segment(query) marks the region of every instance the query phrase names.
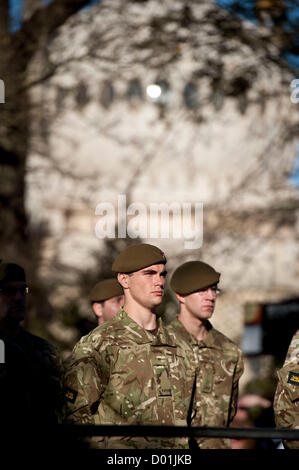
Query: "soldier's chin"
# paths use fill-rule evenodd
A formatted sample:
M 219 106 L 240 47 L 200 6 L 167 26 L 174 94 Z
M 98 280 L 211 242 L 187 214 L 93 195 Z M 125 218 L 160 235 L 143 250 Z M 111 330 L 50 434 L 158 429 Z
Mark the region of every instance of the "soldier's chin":
M 162 302 L 163 298 L 157 297 L 159 298 L 157 298 L 153 301 L 151 305 L 149 305 L 149 309 L 150 307 L 151 309 L 156 307 L 160 305 Z
M 20 322 L 24 320 L 25 316 L 25 310 L 23 309 L 16 309 L 12 311 L 9 316 L 11 321 L 18 322 Z

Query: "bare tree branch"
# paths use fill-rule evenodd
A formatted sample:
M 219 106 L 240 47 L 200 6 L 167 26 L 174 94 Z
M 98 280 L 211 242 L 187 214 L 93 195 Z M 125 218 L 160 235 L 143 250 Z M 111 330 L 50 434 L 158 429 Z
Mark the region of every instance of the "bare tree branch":
M 30 38 L 32 44 L 39 43 L 41 36 L 45 37 L 52 33 L 66 21 L 71 16 L 79 11 L 80 9 L 88 4 L 90 0 L 55 0 L 44 7 L 36 10 L 28 20 L 24 22 L 20 31 L 21 32 L 16 33 L 16 39 L 25 36 Z
M 9 25 L 9 0 L 2 0 L 0 8 L 0 36 L 3 36 L 7 34 L 8 33 Z

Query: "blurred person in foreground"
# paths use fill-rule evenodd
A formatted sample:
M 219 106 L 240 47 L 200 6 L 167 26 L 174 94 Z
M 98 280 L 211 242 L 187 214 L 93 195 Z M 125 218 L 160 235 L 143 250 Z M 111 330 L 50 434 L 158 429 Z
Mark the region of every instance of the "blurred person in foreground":
M 43 438 L 41 428 L 45 430 L 58 422 L 58 414 L 61 401 L 63 374 L 63 366 L 56 348 L 47 341 L 26 331 L 21 325 L 26 315 L 26 304 L 28 289 L 25 272 L 21 266 L 13 263 L 0 263 L 0 338 L 3 342 L 5 351 L 5 360 L 0 369 L 0 396 L 1 424 L 2 428 L 7 430 L 5 438 L 9 438 L 9 429 L 15 435 L 16 430 L 14 427 L 25 429 L 26 433 L 22 435 L 21 442 L 23 442 L 31 436 Z
M 186 425 L 193 380 L 189 376 L 188 359 L 178 355 L 175 338 L 166 330 L 156 312 L 156 308 L 162 303 L 166 274 L 166 256 L 158 247 L 147 244 L 140 244 L 129 247 L 122 251 L 113 263 L 112 270 L 118 273 L 118 280 L 124 291 L 124 304 L 115 317 L 99 326 L 80 340 L 74 348 L 66 368 L 66 422 L 77 424 L 144 425 Z M 184 438 L 152 437 L 137 437 L 130 436 L 99 436 L 81 440 L 89 448 L 118 448 L 122 449 L 147 448 L 188 448 L 188 440 Z
M 97 319 L 98 325 L 104 324 L 104 322 L 113 318 L 123 304 L 124 300 L 123 288 L 119 283 L 117 279 L 113 278 L 109 278 L 98 282 L 90 291 L 89 298 L 93 312 Z
M 238 403 L 237 412 L 232 422 L 231 427 L 242 428 L 261 427 L 272 428 L 275 426 L 272 406 L 272 401 L 257 394 L 253 393 L 247 393 L 238 399 Z M 231 441 L 232 449 L 277 449 L 280 445 L 280 440 L 268 438 L 232 438 Z
M 178 316 L 169 326 L 175 333 L 181 346 L 187 356 L 190 346 L 193 352 L 194 365 L 196 372 L 196 386 L 194 390 L 193 405 L 193 412 L 190 423 L 194 426 L 228 427 L 236 412 L 238 395 L 238 383 L 243 371 L 243 361 L 240 349 L 228 338 L 213 327 L 209 320 L 214 312 L 217 296 L 220 291 L 218 287 L 220 275 L 213 267 L 200 261 L 189 261 L 178 267 L 173 273 L 170 284 L 180 304 L 180 311 Z M 190 441 L 190 445 L 204 449 L 224 449 L 231 448 L 230 440 L 225 438 L 204 438 L 200 437 Z
M 292 338 L 283 367 L 277 372 L 278 378 L 278 382 L 274 400 L 274 406 L 275 420 L 277 427 L 282 428 L 299 429 L 299 329 Z M 299 449 L 299 440 L 284 440 L 283 443 L 284 447 L 288 449 Z

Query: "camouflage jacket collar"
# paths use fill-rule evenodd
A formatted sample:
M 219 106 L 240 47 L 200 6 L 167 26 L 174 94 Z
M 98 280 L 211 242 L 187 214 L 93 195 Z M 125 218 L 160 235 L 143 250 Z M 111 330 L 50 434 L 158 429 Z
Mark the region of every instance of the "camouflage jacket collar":
M 189 333 L 179 319 L 176 317 L 171 323 L 171 325 L 174 331 L 174 333 L 177 332 L 182 339 L 189 344 L 196 346 L 198 345 L 198 343 L 195 337 Z
M 207 325 L 208 333 L 205 339 L 199 341 L 192 335 L 188 332 L 184 326 L 176 316 L 176 319 L 171 323 L 176 330 L 179 330 L 180 334 L 185 340 L 187 342 L 191 343 L 196 346 L 200 348 L 205 348 L 222 349 L 222 344 L 220 340 L 218 332 L 212 325 L 208 320 Z
M 205 339 L 198 342 L 199 347 L 201 348 L 208 347 L 206 348 L 218 349 L 222 350 L 223 345 L 222 344 L 220 340 L 218 332 L 212 325 L 208 320 L 207 323 L 208 333 Z
M 136 323 L 132 318 L 128 316 L 128 315 L 123 308 L 120 308 L 115 318 L 121 321 L 127 331 L 131 332 L 134 337 L 134 341 L 139 344 L 151 343 L 153 345 L 166 345 L 176 347 L 176 345 L 174 341 L 162 324 L 162 319 L 157 316 L 157 333 L 154 335 L 149 332 Z

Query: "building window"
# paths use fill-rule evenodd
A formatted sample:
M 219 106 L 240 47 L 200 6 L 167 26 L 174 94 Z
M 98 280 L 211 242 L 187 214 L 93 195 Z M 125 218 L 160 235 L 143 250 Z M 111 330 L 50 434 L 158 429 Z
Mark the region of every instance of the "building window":
M 183 93 L 183 97 L 185 105 L 188 109 L 195 109 L 199 107 L 198 90 L 196 84 L 193 82 L 189 82 L 185 85 Z
M 127 96 L 128 100 L 132 103 L 135 103 L 143 100 L 143 94 L 142 87 L 139 80 L 137 79 L 133 79 L 128 83 Z
M 60 86 L 57 87 L 55 102 L 56 106 L 56 112 L 59 113 L 63 110 L 65 100 L 68 94 L 68 89 L 64 87 Z
M 160 80 L 155 83 L 153 83 L 147 86 L 146 92 L 148 97 L 151 101 L 162 105 L 166 105 L 170 103 L 172 98 L 172 92 L 169 83 L 165 80 Z
M 111 106 L 114 99 L 114 89 L 111 83 L 107 81 L 103 83 L 100 96 L 100 102 L 105 109 L 107 109 Z
M 75 99 L 76 103 L 79 108 L 82 108 L 87 105 L 89 101 L 89 97 L 87 87 L 83 82 L 80 82 L 76 89 L 75 94 Z
M 216 111 L 220 111 L 223 106 L 224 102 L 224 95 L 223 91 L 219 88 L 215 88 L 212 92 L 211 96 L 211 100 L 216 110 Z

